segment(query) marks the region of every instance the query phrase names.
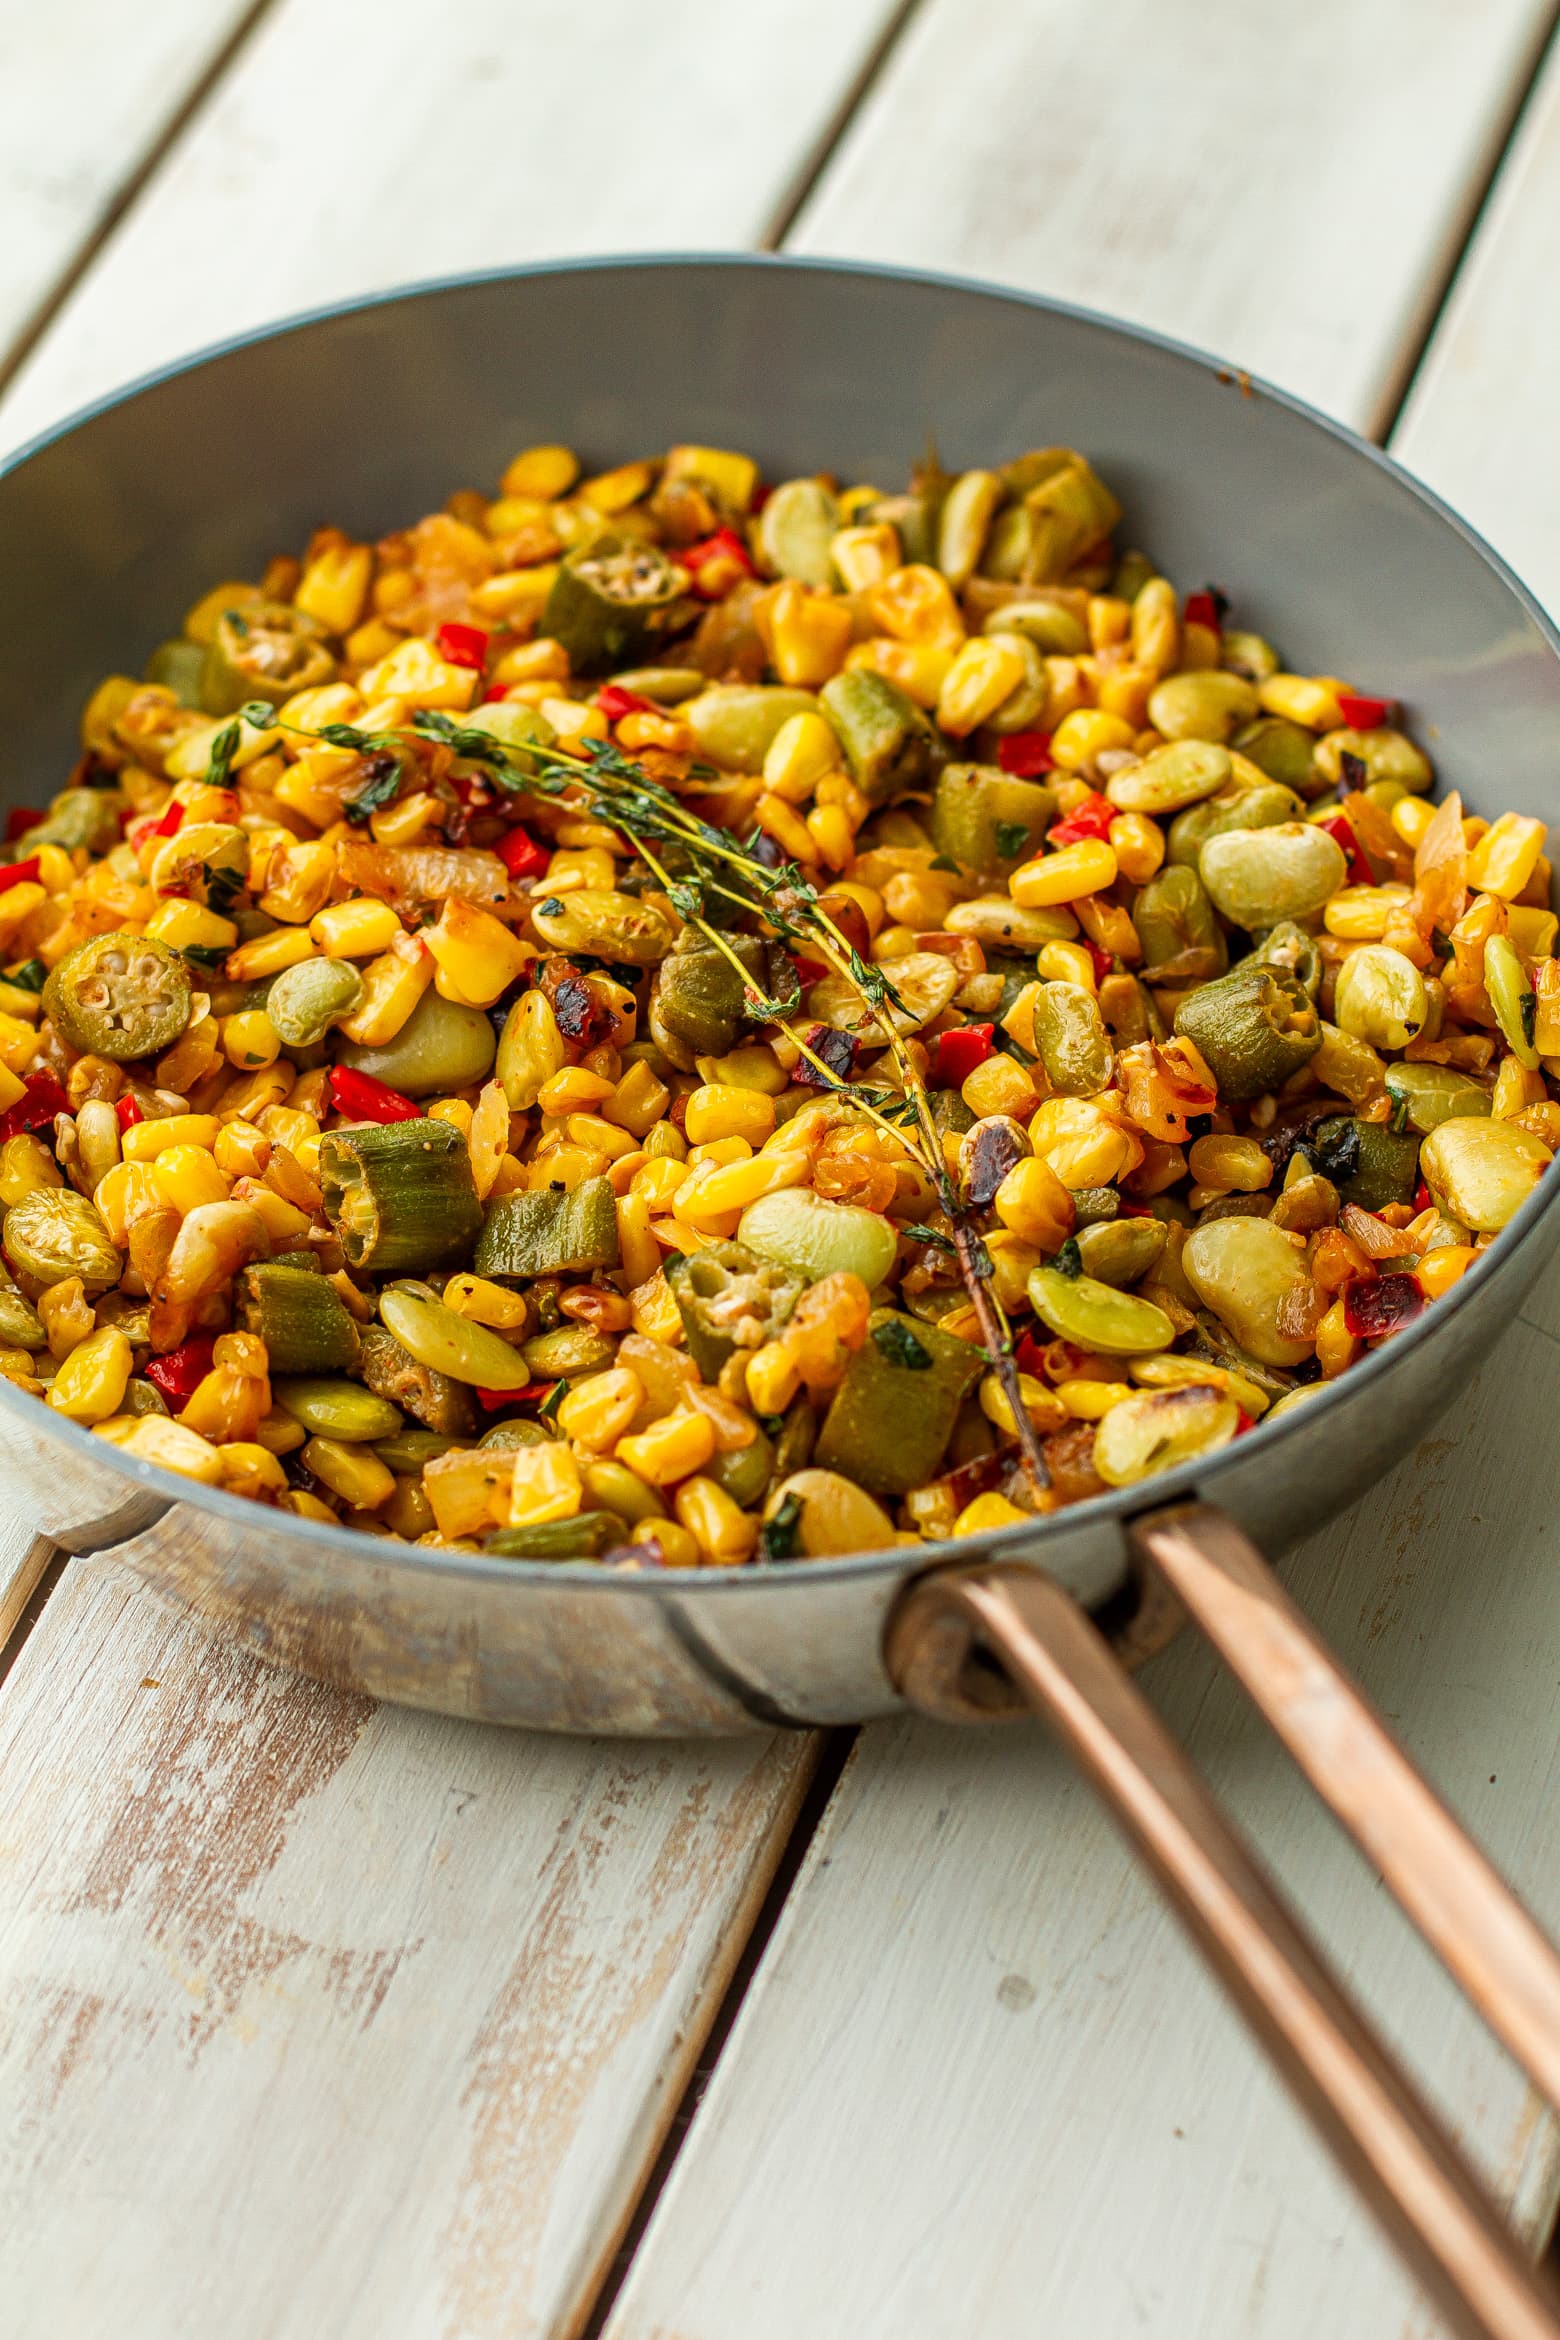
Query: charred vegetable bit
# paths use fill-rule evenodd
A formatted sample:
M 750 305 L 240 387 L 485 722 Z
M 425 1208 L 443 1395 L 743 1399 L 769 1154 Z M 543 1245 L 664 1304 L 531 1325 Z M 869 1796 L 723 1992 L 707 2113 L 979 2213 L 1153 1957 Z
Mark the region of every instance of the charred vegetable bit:
M 654 459 L 542 446 L 374 544 L 325 525 L 249 579 L 214 582 L 135 675 L 105 677 L 83 709 L 80 758 L 0 850 L 0 1376 L 130 1455 L 303 1517 L 507 1560 L 616 1568 L 780 1566 L 1024 1524 L 1218 1449 L 1394 1337 L 1471 1271 L 1543 1179 L 1560 1141 L 1560 955 L 1544 824 L 1442 796 L 1385 675 L 1297 673 L 1199 578 L 1182 593 L 1144 551 L 1115 548 L 1116 497 L 1076 449 L 1022 448 L 952 475 L 929 458 L 900 495 L 826 470 L 766 483 L 745 451 L 686 443 Z

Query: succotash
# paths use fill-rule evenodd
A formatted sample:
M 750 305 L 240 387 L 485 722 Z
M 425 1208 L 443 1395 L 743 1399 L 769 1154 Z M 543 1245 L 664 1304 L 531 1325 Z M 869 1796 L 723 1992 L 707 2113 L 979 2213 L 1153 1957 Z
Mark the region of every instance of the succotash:
M 84 708 L 81 759 L 47 809 L 12 812 L 0 879 L 0 1373 L 127 1454 L 289 1513 L 427 1545 L 631 1568 L 789 1563 L 1000 1526 L 1139 1481 L 1305 1401 L 1452 1288 L 1533 1191 L 1560 1143 L 1560 971 L 1543 824 L 1442 799 L 1381 675 L 1298 674 L 1208 586 L 1186 592 L 1116 540 L 1119 505 L 1083 455 L 1053 447 L 955 476 L 924 467 L 902 494 L 817 476 L 769 484 L 743 452 L 688 445 L 590 475 L 564 446 L 527 447 L 498 482 L 371 544 L 327 527 L 254 579 L 213 584 L 136 676 L 110 675 Z

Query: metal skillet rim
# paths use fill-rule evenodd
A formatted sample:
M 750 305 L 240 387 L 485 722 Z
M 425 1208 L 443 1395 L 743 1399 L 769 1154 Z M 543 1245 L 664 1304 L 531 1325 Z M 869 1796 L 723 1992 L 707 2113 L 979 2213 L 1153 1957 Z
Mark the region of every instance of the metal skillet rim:
M 625 270 L 676 271 L 691 267 L 871 278 L 967 293 L 1077 321 L 1198 366 L 1238 386 L 1239 394 L 1269 400 L 1387 474 L 1443 525 L 1452 529 L 1500 580 L 1560 660 L 1560 629 L 1499 554 L 1470 523 L 1382 449 L 1293 395 L 1199 348 L 1085 307 L 971 277 L 880 263 L 760 253 L 676 251 L 562 259 L 434 277 L 305 310 L 208 344 L 87 403 L 28 439 L 0 463 L 0 482 L 36 454 L 106 412 L 171 379 L 247 348 L 338 317 L 479 285 Z M 1399 1359 L 1428 1338 L 1451 1334 L 1460 1310 L 1481 1287 L 1496 1255 L 1493 1250 L 1406 1330 L 1279 1423 L 1261 1422 L 1236 1445 L 1025 1524 L 923 1546 L 912 1555 L 907 1545 L 765 1572 L 765 1582 L 828 1583 L 903 1574 L 910 1558 L 918 1570 L 955 1555 L 964 1563 L 1037 1556 L 1048 1535 L 1083 1517 L 1113 1515 L 1122 1528 L 1146 1511 L 1217 1492 L 1217 1477 L 1226 1458 L 1249 1456 L 1248 1439 L 1283 1438 L 1286 1420 L 1312 1417 L 1372 1391 Z M 407 1544 L 393 1547 L 397 1564 L 425 1566 L 435 1575 L 481 1582 L 557 1583 L 562 1569 L 571 1588 L 660 1595 L 738 1593 L 755 1582 L 749 1569 L 618 1571 L 594 1561 L 528 1561 Z M 171 1508 L 184 1503 L 240 1528 L 254 1529 L 254 1502 L 136 1460 L 56 1414 L 46 1424 L 64 1453 L 89 1457 Z M 379 1538 L 290 1514 L 284 1532 L 308 1545 L 353 1559 L 377 1554 Z M 1522 1247 L 1560 1194 L 1560 1181 L 1543 1179 L 1501 1234 L 1500 1260 Z M 0 1380 L 0 1411 L 37 1430 L 41 1401 Z

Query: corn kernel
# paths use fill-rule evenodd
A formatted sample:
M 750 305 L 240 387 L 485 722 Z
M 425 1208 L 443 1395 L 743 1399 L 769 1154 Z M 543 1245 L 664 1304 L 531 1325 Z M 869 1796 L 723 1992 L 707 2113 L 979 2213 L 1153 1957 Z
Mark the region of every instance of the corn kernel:
M 1046 981 L 1066 981 L 1097 995 L 1098 980 L 1092 955 L 1082 944 L 1068 941 L 1054 941 L 1043 944 L 1036 958 L 1036 973 Z
M 464 711 L 469 707 L 480 679 L 473 668 L 456 665 L 440 657 L 431 642 L 417 635 L 401 640 L 396 648 L 360 676 L 359 686 L 368 701 L 394 697 L 414 708 Z
M 191 1147 L 210 1152 L 218 1135 L 219 1124 L 215 1116 L 207 1114 L 180 1114 L 137 1122 L 121 1134 L 121 1150 L 127 1162 L 149 1161 L 170 1147 Z
M 226 1201 L 230 1191 L 229 1182 L 211 1152 L 200 1146 L 175 1143 L 155 1157 L 153 1171 L 158 1191 L 163 1201 L 185 1214 L 205 1204 Z
M 693 1092 L 687 1099 L 684 1124 L 686 1136 L 692 1145 L 703 1145 L 722 1138 L 742 1137 L 755 1147 L 761 1146 L 775 1131 L 775 1112 L 771 1098 L 754 1089 L 716 1082 Z
M 1051 1165 L 1036 1155 L 1017 1163 L 1000 1184 L 993 1202 L 997 1215 L 1010 1231 L 1044 1252 L 1054 1252 L 1071 1233 L 1076 1215 L 1070 1192 Z
M 704 1559 L 721 1566 L 741 1563 L 749 1557 L 757 1540 L 758 1522 L 744 1513 L 725 1490 L 709 1478 L 694 1476 L 681 1484 L 673 1504 L 679 1524 L 692 1535 Z
M 1116 854 L 1119 874 L 1131 884 L 1143 885 L 1163 864 L 1166 848 L 1165 834 L 1156 821 L 1142 813 L 1121 813 L 1110 824 L 1108 841 Z
M 192 901 L 169 898 L 161 901 L 146 923 L 145 933 L 176 950 L 197 947 L 205 949 L 230 949 L 238 940 L 238 928 L 235 922 Z
M 898 641 L 884 634 L 853 644 L 844 661 L 847 671 L 863 666 L 891 681 L 917 704 L 928 711 L 936 707 L 956 652 L 943 644 Z
M 1009 878 L 1009 893 L 1020 907 L 1045 907 L 1073 902 L 1113 884 L 1117 874 L 1116 852 L 1104 840 L 1086 839 L 1022 865 Z
M 648 1518 L 635 1525 L 630 1541 L 655 1546 L 665 1567 L 690 1568 L 699 1565 L 700 1551 L 695 1538 L 680 1523 L 663 1518 Z
M 223 970 L 229 980 L 239 982 L 261 979 L 320 955 L 306 930 L 296 927 L 281 927 L 274 932 L 242 944 L 230 952 Z
M 71 1419 L 93 1425 L 114 1416 L 123 1400 L 133 1366 L 133 1354 L 127 1335 L 118 1328 L 104 1326 L 77 1344 L 60 1366 L 47 1396 L 48 1403 Z
M 473 610 L 483 616 L 500 618 L 517 631 L 532 625 L 539 619 L 559 571 L 559 563 L 547 562 L 524 568 L 500 572 L 474 588 L 469 596 Z M 526 679 L 527 671 L 515 650 L 501 656 L 492 670 L 492 679 L 495 685 L 509 685 Z
M 580 466 L 578 458 L 571 449 L 559 444 L 540 444 L 523 450 L 512 459 L 502 475 L 500 485 L 504 495 L 533 497 L 544 502 L 551 502 L 568 493 L 579 477 Z
M 1327 932 L 1342 939 L 1372 941 L 1380 939 L 1394 916 L 1408 900 L 1410 888 L 1399 885 L 1356 885 L 1343 887 L 1329 899 L 1324 910 L 1324 922 Z
M 850 601 L 825 591 L 816 591 L 793 579 L 786 579 L 766 597 L 765 614 L 772 662 L 782 684 L 816 688 L 838 672 L 852 639 L 853 615 Z
M 1316 1356 L 1325 1378 L 1333 1379 L 1352 1362 L 1360 1344 L 1347 1328 L 1344 1297 L 1340 1295 L 1323 1316 L 1316 1332 Z
M 338 1026 L 347 1039 L 365 1047 L 382 1045 L 402 1029 L 431 982 L 437 961 L 421 938 L 405 934 L 398 936 L 388 952 L 370 962 L 364 971 L 364 990 L 358 1008 Z
M 753 815 L 760 827 L 780 845 L 786 854 L 806 867 L 814 866 L 819 858 L 818 848 L 805 822 L 784 799 L 766 791 L 758 799 Z
M 898 641 L 956 652 L 965 639 L 965 624 L 950 584 L 940 572 L 926 564 L 915 563 L 896 568 L 881 583 L 868 588 L 864 597 L 871 620 Z
M 615 514 L 626 509 L 646 495 L 654 480 L 654 467 L 647 461 L 640 460 L 624 464 L 586 480 L 579 488 L 579 499 L 600 513 Z
M 990 1491 L 976 1497 L 959 1513 L 951 1531 L 954 1537 L 961 1538 L 1000 1528 L 1028 1523 L 1033 1526 L 1033 1515 L 1025 1513 L 998 1492 Z
M 1021 1120 L 1033 1114 L 1040 1100 L 1029 1072 L 1014 1059 L 999 1050 L 971 1071 L 961 1086 L 961 1099 L 979 1119 L 994 1115 L 1008 1115 Z
M 1351 687 L 1334 677 L 1308 677 L 1287 673 L 1277 673 L 1266 678 L 1258 686 L 1259 703 L 1265 712 L 1284 717 L 1306 728 L 1318 731 L 1330 731 L 1341 727 L 1344 722 L 1337 694 Z
M 1509 811 L 1501 815 L 1475 845 L 1467 864 L 1467 882 L 1470 889 L 1482 890 L 1512 902 L 1523 892 L 1538 866 L 1547 834 L 1545 823 Z
M 1052 736 L 1051 751 L 1053 760 L 1060 769 L 1074 773 L 1082 772 L 1103 750 L 1131 748 L 1135 735 L 1133 727 L 1124 718 L 1095 709 L 1079 709 L 1066 715 L 1056 727 Z
M 615 1084 L 582 1066 L 565 1066 L 542 1084 L 536 1101 L 545 1115 L 562 1117 L 572 1112 L 587 1112 L 614 1096 Z
M 1434 1300 L 1444 1295 L 1476 1261 L 1479 1253 L 1471 1246 L 1445 1245 L 1428 1251 L 1419 1262 L 1414 1278 L 1427 1299 Z
M 1020 1400 L 1028 1420 L 1037 1431 L 1046 1434 L 1062 1428 L 1070 1418 L 1064 1403 L 1043 1382 L 1021 1371 L 1017 1376 Z M 982 1377 L 978 1394 L 980 1406 L 987 1419 L 1006 1437 L 1018 1436 L 1018 1428 L 1007 1392 L 999 1375 L 993 1369 Z
M 583 1492 L 577 1459 L 569 1446 L 557 1441 L 518 1450 L 515 1458 L 508 1524 L 517 1527 L 539 1525 L 576 1516 L 581 1507 Z
M 897 529 L 888 523 L 844 527 L 834 533 L 830 547 L 833 564 L 847 592 L 860 593 L 887 580 L 902 564 L 902 550 Z
M 368 958 L 386 949 L 401 930 L 399 918 L 388 903 L 369 897 L 359 897 L 321 909 L 309 922 L 310 936 L 324 954 L 333 958 Z
M 373 553 L 367 545 L 346 544 L 330 545 L 307 564 L 294 594 L 294 605 L 338 636 L 345 636 L 358 624 L 367 600 L 373 565 Z
M 1057 1385 L 1055 1395 L 1074 1420 L 1099 1420 L 1116 1405 L 1138 1394 L 1130 1384 L 1091 1378 L 1068 1378 Z
M 281 1041 L 263 1008 L 239 1012 L 221 1019 L 219 1027 L 224 1053 L 231 1064 L 241 1069 L 257 1068 L 273 1063 L 281 1053 Z
M 979 637 L 966 641 L 956 655 L 945 678 L 937 702 L 937 718 L 943 730 L 961 738 L 987 720 L 1026 680 L 1026 665 L 1020 650 L 997 637 Z
M 466 1003 L 483 1007 L 491 1005 L 534 959 L 534 951 L 490 913 L 452 894 L 446 898 L 439 922 L 423 931 L 422 940 L 440 969 L 452 978 Z
M 574 1385 L 557 1410 L 558 1426 L 563 1435 L 598 1455 L 604 1454 L 628 1432 L 645 1398 L 644 1384 L 630 1367 L 617 1367 L 592 1375 Z
M 796 1395 L 801 1383 L 799 1366 L 789 1350 L 779 1340 L 764 1344 L 749 1357 L 746 1374 L 746 1390 L 749 1403 L 758 1414 L 781 1414 Z
M 653 1423 L 640 1432 L 620 1438 L 615 1455 L 648 1484 L 659 1486 L 673 1484 L 700 1470 L 715 1451 L 715 1431 L 709 1419 L 699 1412 L 679 1410 Z

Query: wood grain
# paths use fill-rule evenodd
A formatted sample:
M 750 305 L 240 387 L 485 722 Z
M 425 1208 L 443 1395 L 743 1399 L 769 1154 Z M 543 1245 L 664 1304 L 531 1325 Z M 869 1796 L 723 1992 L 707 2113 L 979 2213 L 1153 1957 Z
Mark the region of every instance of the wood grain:
M 9 1514 L 0 1520 L 0 1659 L 32 1595 L 53 1558 L 53 1548 L 25 1519 Z
M 1198 6 L 1119 0 L 1104 14 L 1089 0 L 991 0 L 973 17 L 964 0 L 926 0 L 877 81 L 791 238 L 791 248 L 965 272 L 1079 302 L 1217 351 L 1363 429 L 1375 428 L 1394 399 L 1406 356 L 1421 334 L 1553 12 L 1550 0 L 1371 0 L 1310 0 L 1302 7 L 1209 0 Z
M 570 2331 L 618 2234 L 747 1931 L 812 1764 L 812 1742 L 788 1738 L 685 1750 L 547 1740 L 387 1710 L 284 1676 L 199 1635 L 95 1565 L 72 1563 L 0 1699 L 0 2284 L 8 2340 L 113 2331 L 129 2340 L 452 2340 Z
M 798 2332 L 919 2340 L 1111 2340 L 1142 2332 L 1247 2340 L 1355 2340 L 1428 2329 L 1398 2268 L 1255 2054 L 1087 1791 L 1030 1728 L 961 1735 L 911 1722 L 867 1731 L 814 1846 L 607 2334 L 607 2340 L 787 2340 Z M 1310 1540 L 1285 1575 L 1463 1816 L 1554 1925 L 1560 1918 L 1555 1840 L 1560 1600 L 1544 1489 L 1530 1459 L 1551 1436 L 1553 1344 L 1521 1326 L 1482 1375 L 1457 1423 L 1430 1440 L 1337 1529 Z M 1560 2182 L 1556 2129 L 1296 1778 L 1206 1651 L 1185 1641 L 1148 1669 L 1151 1693 L 1533 2236 L 1546 2227 Z
M 1552 612 L 1560 612 L 1560 437 L 1556 428 L 1555 257 L 1560 205 L 1560 51 L 1555 48 L 1505 163 L 1392 441 L 1394 452 L 1488 536 Z
M 761 237 L 892 14 L 888 0 L 658 0 L 592 0 L 589 8 L 559 9 L 539 0 L 394 0 L 276 0 L 261 28 L 97 260 L 0 407 L 0 447 L 12 444 L 89 397 L 215 338 L 327 301 L 433 275 L 587 252 L 731 246 Z
M 51 6 L 9 9 L 5 26 L 0 96 L 0 372 L 13 343 L 106 217 L 253 6 L 253 0 L 156 0 L 156 6 L 130 10 L 119 0 L 58 0 Z

